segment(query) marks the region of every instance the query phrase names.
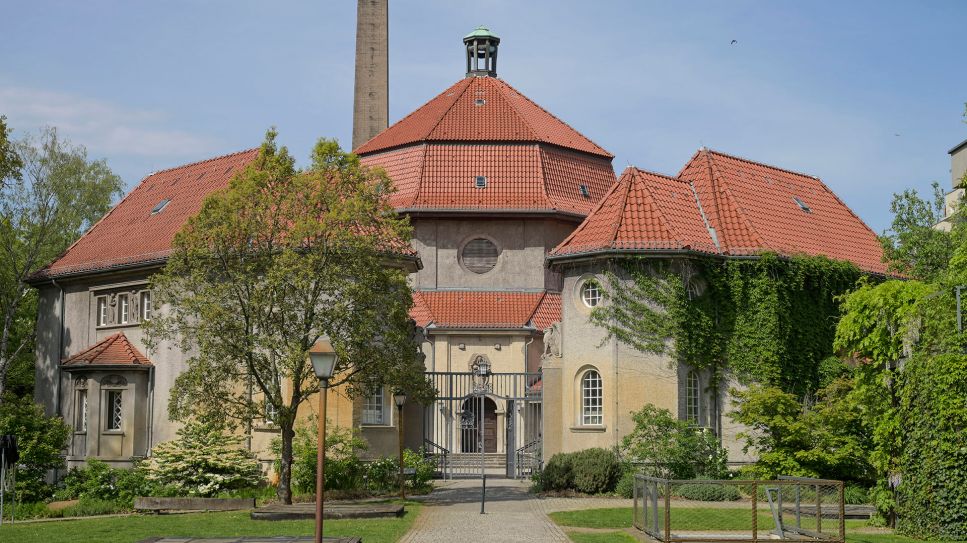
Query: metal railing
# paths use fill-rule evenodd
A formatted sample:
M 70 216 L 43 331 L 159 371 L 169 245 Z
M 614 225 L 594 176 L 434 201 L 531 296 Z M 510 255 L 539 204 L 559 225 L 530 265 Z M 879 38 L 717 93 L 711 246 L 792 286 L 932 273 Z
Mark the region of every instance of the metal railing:
M 728 541 L 753 543 L 769 540 L 845 542 L 845 520 L 844 485 L 842 481 L 806 478 L 782 477 L 776 480 L 676 480 L 636 475 L 633 496 L 633 526 L 661 543 Z
M 516 477 L 521 478 L 528 477 L 534 473 L 542 470 L 542 439 L 536 439 L 527 443 L 515 451 L 515 459 Z
M 439 445 L 427 439 L 423 439 L 424 453 L 424 457 L 434 459 L 440 476 L 445 478 L 448 470 L 448 467 L 450 451 L 446 448 Z

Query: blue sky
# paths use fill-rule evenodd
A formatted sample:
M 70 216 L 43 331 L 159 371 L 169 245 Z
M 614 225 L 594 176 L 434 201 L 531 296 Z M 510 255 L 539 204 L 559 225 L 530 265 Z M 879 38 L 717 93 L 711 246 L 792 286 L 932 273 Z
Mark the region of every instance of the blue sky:
M 878 233 L 888 226 L 890 194 L 910 186 L 924 191 L 933 180 L 950 185 L 948 148 L 967 138 L 963 117 L 967 85 L 963 44 L 967 2 L 812 2 L 731 0 L 710 2 L 477 0 L 419 1 L 390 0 L 390 118 L 395 122 L 463 76 L 462 35 L 484 23 L 502 37 L 499 76 L 613 153 L 617 172 L 629 164 L 673 175 L 700 145 L 821 177 Z M 351 135 L 355 2 L 341 1 L 50 2 L 6 2 L 0 57 L 0 111 L 20 133 L 53 124 L 96 157 L 104 157 L 130 187 L 152 171 L 258 145 L 267 127 L 278 126 L 281 140 L 302 160 L 318 136 L 336 137 L 347 146 Z

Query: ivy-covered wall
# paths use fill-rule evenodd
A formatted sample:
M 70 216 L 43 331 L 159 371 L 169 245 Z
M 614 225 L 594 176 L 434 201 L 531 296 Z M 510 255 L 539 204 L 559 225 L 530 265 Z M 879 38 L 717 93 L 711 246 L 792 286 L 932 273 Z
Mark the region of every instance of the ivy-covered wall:
M 693 367 L 707 369 L 720 376 L 726 367 L 739 382 L 771 384 L 800 397 L 813 393 L 819 387 L 821 362 L 833 354 L 833 340 L 839 313 L 837 297 L 853 288 L 862 273 L 852 264 L 820 257 L 799 256 L 786 259 L 771 253 L 752 258 L 734 259 L 704 258 L 675 261 L 629 258 L 619 261 L 631 280 L 621 280 L 613 273 L 609 278 L 609 303 L 595 309 L 591 319 L 620 341 L 646 352 L 671 354 Z

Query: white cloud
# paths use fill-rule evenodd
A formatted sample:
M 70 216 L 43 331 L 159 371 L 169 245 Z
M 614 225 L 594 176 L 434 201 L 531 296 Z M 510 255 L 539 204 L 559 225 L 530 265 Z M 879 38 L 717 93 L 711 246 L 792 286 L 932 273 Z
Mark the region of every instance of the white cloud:
M 217 148 L 216 142 L 210 138 L 164 127 L 165 117 L 161 112 L 127 108 L 99 100 L 59 92 L 11 86 L 0 86 L 0 113 L 8 117 L 8 124 L 18 130 L 27 131 L 44 126 L 54 126 L 75 143 L 83 145 L 93 152 L 106 155 L 169 156 L 200 155 Z

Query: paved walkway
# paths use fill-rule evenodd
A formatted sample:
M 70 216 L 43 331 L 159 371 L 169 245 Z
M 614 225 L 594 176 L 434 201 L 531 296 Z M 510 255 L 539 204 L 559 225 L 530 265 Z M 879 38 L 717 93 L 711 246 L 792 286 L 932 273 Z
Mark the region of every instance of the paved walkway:
M 550 520 L 544 507 L 544 501 L 527 492 L 531 482 L 506 479 L 487 480 L 486 514 L 480 515 L 480 479 L 437 482 L 437 489 L 424 499 L 424 507 L 409 533 L 401 539 L 400 543 L 422 543 L 531 542 L 535 543 L 568 542 L 568 538 L 562 530 Z

